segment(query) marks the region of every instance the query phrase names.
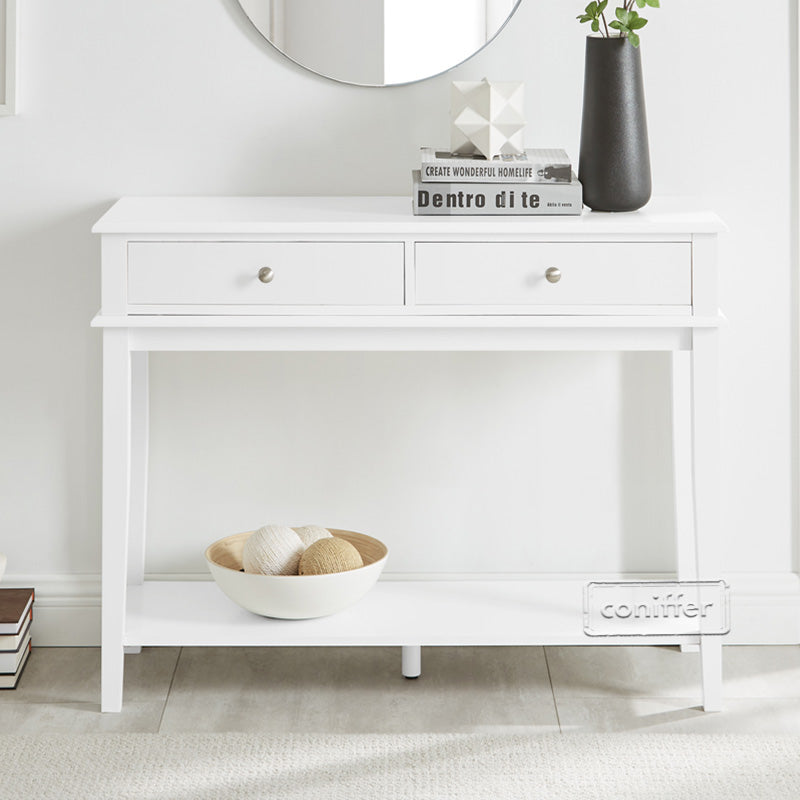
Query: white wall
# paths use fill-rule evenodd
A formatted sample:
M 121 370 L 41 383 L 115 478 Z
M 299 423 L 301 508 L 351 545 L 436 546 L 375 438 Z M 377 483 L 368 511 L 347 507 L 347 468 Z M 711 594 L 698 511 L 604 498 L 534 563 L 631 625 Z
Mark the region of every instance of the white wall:
M 419 145 L 448 143 L 449 81 L 485 77 L 526 81 L 527 144 L 564 147 L 577 158 L 582 86 L 584 34 L 564 0 L 525 0 L 513 20 L 485 51 L 450 74 L 413 85 L 381 90 L 338 85 L 299 69 L 265 44 L 232 0 L 84 0 L 80 3 L 28 0 L 21 9 L 19 116 L 0 119 L 0 543 L 12 580 L 89 582 L 99 573 L 100 339 L 87 325 L 99 302 L 99 245 L 88 229 L 115 198 L 129 194 L 407 194 Z M 330 524 L 376 533 L 392 546 L 391 571 L 475 569 L 605 572 L 672 568 L 668 471 L 661 458 L 668 448 L 665 359 L 646 355 L 390 355 L 242 355 L 231 359 L 210 355 L 154 356 L 150 571 L 201 572 L 203 547 L 214 538 L 270 520 Z M 723 333 L 722 488 L 726 572 L 788 575 L 794 563 L 790 516 L 790 122 L 789 35 L 779 22 L 790 14 L 786 0 L 771 7 L 771 33 L 753 37 L 751 3 L 710 0 L 653 10 L 642 41 L 655 192 L 699 195 L 731 226 L 721 245 L 721 295 L 730 323 Z M 524 529 L 521 544 L 501 535 Z

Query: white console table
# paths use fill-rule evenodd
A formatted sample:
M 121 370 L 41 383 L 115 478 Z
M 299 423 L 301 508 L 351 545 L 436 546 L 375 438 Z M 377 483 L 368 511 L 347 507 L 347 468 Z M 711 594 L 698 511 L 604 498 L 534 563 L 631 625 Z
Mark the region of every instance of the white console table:
M 144 570 L 148 429 L 148 352 L 155 351 L 437 351 L 636 350 L 673 352 L 674 495 L 679 579 L 719 580 L 717 396 L 718 330 L 716 238 L 724 226 L 713 213 L 686 210 L 680 203 L 655 202 L 632 214 L 584 214 L 579 217 L 414 217 L 409 198 L 123 198 L 93 227 L 102 237 L 102 308 L 91 324 L 103 329 L 102 710 L 121 710 L 124 650 L 154 645 L 401 645 L 404 675 L 418 675 L 420 647 L 436 645 L 666 643 L 700 646 L 704 709 L 717 711 L 721 704 L 721 639 L 713 636 L 591 638 L 582 627 L 582 581 L 531 576 L 531 580 L 379 581 L 366 600 L 331 617 L 289 623 L 258 617 L 237 607 L 211 582 L 146 581 Z

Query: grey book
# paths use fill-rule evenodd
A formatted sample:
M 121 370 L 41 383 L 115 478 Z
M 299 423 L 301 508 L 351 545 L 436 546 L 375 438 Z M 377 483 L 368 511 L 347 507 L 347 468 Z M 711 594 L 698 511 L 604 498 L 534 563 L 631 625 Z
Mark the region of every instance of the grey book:
M 422 182 L 479 182 L 530 183 L 569 183 L 572 178 L 572 166 L 567 153 L 562 149 L 527 149 L 520 155 L 501 155 L 489 160 L 480 155 L 457 154 L 435 150 L 430 147 L 422 147 L 420 173 Z
M 412 205 L 414 215 L 512 215 L 525 216 L 548 215 L 580 215 L 582 211 L 582 186 L 573 172 L 570 183 L 529 185 L 514 183 L 435 183 L 421 181 L 420 171 L 413 170 Z

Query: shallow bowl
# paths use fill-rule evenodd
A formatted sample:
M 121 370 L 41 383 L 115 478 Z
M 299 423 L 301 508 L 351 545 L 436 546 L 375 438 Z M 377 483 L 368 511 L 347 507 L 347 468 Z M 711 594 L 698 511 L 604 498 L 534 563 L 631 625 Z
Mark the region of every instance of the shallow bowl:
M 372 588 L 384 567 L 388 553 L 387 547 L 380 541 L 364 534 L 344 530 L 330 529 L 332 534 L 353 544 L 362 556 L 365 566 L 344 572 L 318 575 L 291 575 L 287 576 L 244 573 L 242 566 L 242 554 L 245 541 L 253 532 L 249 531 L 228 536 L 213 543 L 204 552 L 211 573 L 217 584 L 228 597 L 247 610 L 263 616 L 285 619 L 305 619 L 330 615 L 353 604 Z

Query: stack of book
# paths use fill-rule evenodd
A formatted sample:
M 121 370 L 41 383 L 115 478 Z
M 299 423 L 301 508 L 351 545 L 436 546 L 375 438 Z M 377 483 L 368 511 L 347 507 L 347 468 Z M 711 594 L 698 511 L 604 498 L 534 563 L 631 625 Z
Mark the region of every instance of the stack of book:
M 565 151 L 558 149 L 528 149 L 521 155 L 499 156 L 489 161 L 482 156 L 459 155 L 422 147 L 420 170 L 412 170 L 413 186 L 413 213 L 418 215 L 579 215 L 582 211 L 582 189 Z
M 33 612 L 34 589 L 27 589 L 3 588 L 0 592 L 0 688 L 12 689 L 16 687 L 31 650 L 31 631 Z

